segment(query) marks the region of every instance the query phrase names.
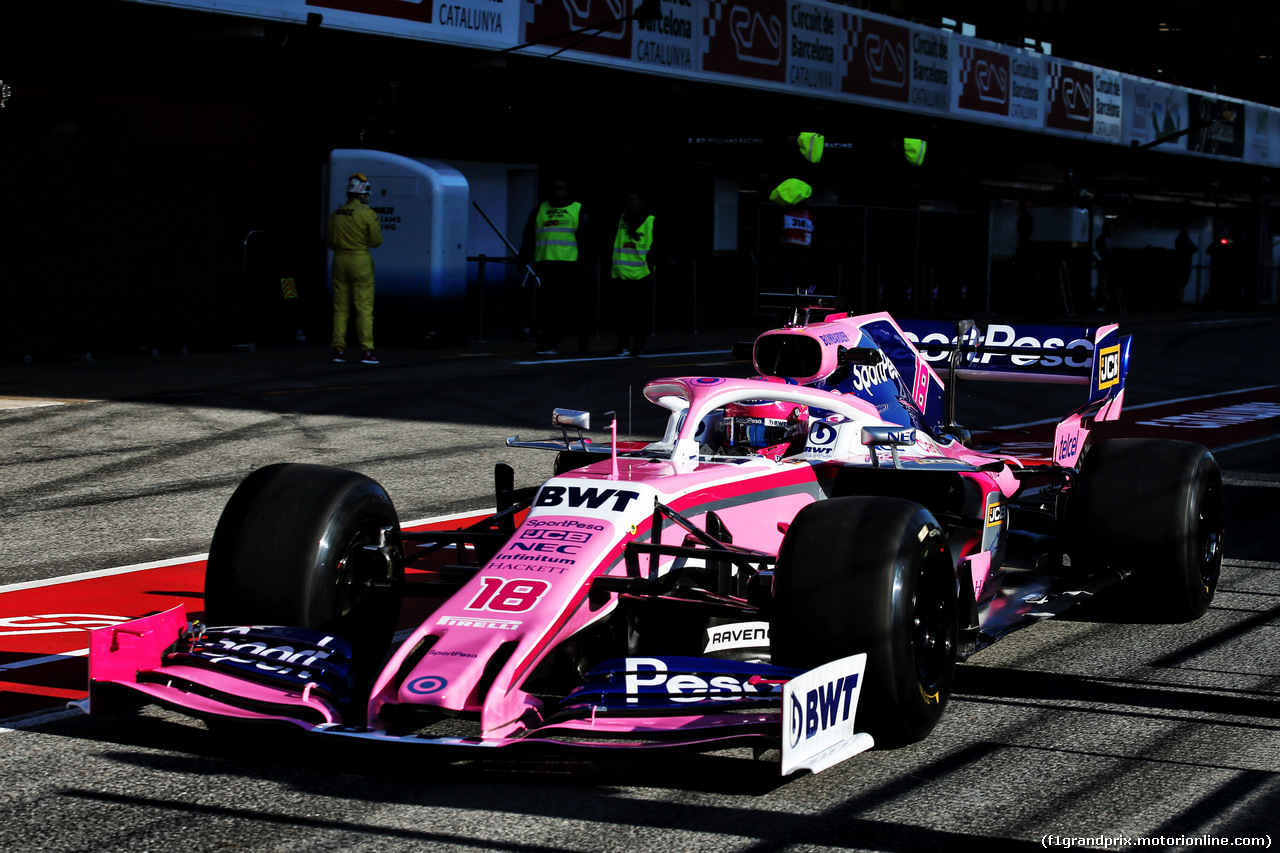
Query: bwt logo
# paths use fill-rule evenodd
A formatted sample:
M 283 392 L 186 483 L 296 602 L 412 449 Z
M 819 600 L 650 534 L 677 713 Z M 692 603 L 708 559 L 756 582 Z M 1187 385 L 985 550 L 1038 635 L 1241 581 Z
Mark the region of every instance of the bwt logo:
M 1100 350 L 1098 354 L 1098 389 L 1102 390 L 1118 384 L 1120 377 L 1120 349 L 1118 345 Z
M 586 507 L 592 509 L 599 509 L 612 499 L 612 502 L 608 509 L 615 512 L 622 512 L 630 501 L 640 497 L 639 492 L 609 488 L 604 490 L 593 487 L 565 486 L 544 486 L 539 492 L 534 505 L 541 507 L 567 505 L 577 508 Z
M 802 739 L 810 739 L 840 722 L 849 720 L 853 707 L 853 693 L 858 683 L 858 673 L 835 679 L 808 691 L 802 703 L 798 695 L 791 695 L 791 747 L 796 747 Z
M 874 82 L 899 87 L 906 85 L 907 52 L 906 43 L 891 41 L 876 34 L 869 34 L 865 37 L 863 53 L 869 79 Z

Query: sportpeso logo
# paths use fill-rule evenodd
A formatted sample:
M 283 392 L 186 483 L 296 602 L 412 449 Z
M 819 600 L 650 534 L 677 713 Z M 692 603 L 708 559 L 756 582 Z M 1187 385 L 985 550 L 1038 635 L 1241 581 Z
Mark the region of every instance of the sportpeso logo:
M 698 702 L 708 699 L 719 701 L 731 701 L 747 695 L 775 695 L 780 692 L 780 685 L 768 683 L 754 683 L 749 675 L 670 673 L 664 660 L 657 658 L 626 658 L 625 690 L 628 704 L 638 704 L 642 694 L 665 693 L 670 702 L 681 703 Z
M 271 646 L 259 639 L 241 643 L 224 636 L 209 646 L 194 651 L 214 664 L 225 662 L 252 666 L 263 671 L 300 678 L 308 676 L 310 669 L 333 654 L 335 650 L 324 648 L 334 638 L 326 637 L 313 647 L 294 645 Z
M 892 380 L 896 385 L 901 377 L 891 361 L 884 360 L 874 365 L 852 365 L 850 369 L 850 376 L 854 389 L 860 391 L 868 391 L 885 382 Z

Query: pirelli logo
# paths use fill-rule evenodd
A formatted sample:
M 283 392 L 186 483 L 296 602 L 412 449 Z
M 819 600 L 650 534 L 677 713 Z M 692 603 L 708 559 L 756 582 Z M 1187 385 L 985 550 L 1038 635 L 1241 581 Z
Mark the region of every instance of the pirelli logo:
M 1120 378 L 1120 348 L 1118 345 L 1100 350 L 1097 355 L 1098 367 L 1098 389 L 1102 390 L 1116 385 Z

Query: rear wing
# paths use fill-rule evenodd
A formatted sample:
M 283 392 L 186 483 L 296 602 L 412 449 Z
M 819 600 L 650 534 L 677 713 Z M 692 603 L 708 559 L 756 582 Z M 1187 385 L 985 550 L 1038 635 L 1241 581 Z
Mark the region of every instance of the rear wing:
M 1032 324 L 991 324 L 981 329 L 973 321 L 901 320 L 898 325 L 917 349 L 922 360 L 946 371 L 945 408 L 948 425 L 954 422 L 956 380 L 1006 381 L 1089 385 L 1087 402 L 1060 423 L 1055 436 L 1054 462 L 1064 465 L 1075 465 L 1092 421 L 1110 421 L 1119 418 L 1129 365 L 1132 336 L 1120 336 L 1118 324 L 1089 327 Z
M 1119 328 L 1114 324 L 1097 327 L 1022 324 L 1016 325 L 992 323 L 983 328 L 968 320 L 957 323 L 938 320 L 897 320 L 906 336 L 935 369 L 948 367 L 953 354 L 960 353 L 955 373 L 963 379 L 1079 384 L 1090 382 L 1094 354 L 1101 343 Z

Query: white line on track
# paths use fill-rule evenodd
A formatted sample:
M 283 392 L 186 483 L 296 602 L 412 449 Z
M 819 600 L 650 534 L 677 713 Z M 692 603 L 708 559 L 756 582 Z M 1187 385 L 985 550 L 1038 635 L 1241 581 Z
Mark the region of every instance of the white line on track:
M 34 712 L 26 715 L 20 715 L 0 720 L 0 734 L 4 734 L 49 722 L 53 722 L 83 715 L 85 711 L 77 705 L 71 705 L 65 709 L 51 712 L 47 711 Z
M 0 586 L 0 594 L 17 591 L 130 573 L 169 566 L 180 565 L 207 559 L 209 554 L 205 553 L 121 567 L 86 572 L 46 579 Z M 495 509 L 462 512 L 420 519 L 401 523 L 402 530 L 427 524 L 492 514 Z
M 0 586 L 0 594 L 98 578 L 125 574 L 176 565 L 181 565 L 207 559 L 206 553 L 70 575 L 49 579 Z M 0 666 L 0 672 L 53 663 L 88 655 L 90 649 L 84 648 L 57 654 L 25 659 Z M 491 514 L 494 509 L 469 511 L 420 519 L 401 523 L 402 528 L 407 529 L 423 525 Z M 0 725 L 8 721 L 0 719 Z M 401 641 L 405 637 L 397 636 Z
M 629 360 L 635 358 L 647 359 L 680 357 L 729 354 L 731 350 L 705 350 L 675 353 L 657 353 L 640 356 L 594 356 L 586 354 L 577 357 L 555 358 L 535 358 L 513 362 L 518 365 L 555 364 L 598 361 Z
M 1225 471 L 1222 478 L 1223 483 L 1227 485 L 1249 487 L 1280 488 L 1280 475 L 1255 474 L 1241 475 Z
M 27 659 L 7 664 L 0 665 L 0 672 L 20 669 L 50 663 L 54 663 L 79 657 L 88 656 L 89 648 L 85 648 L 58 654 Z
M 1230 391 L 1224 391 L 1200 395 L 1157 401 L 1150 403 L 1124 406 L 1124 411 L 1130 411 L 1199 400 L 1250 393 L 1257 391 L 1279 389 L 1280 385 L 1273 384 Z M 1040 420 L 996 427 L 993 429 L 1016 429 L 1059 422 L 1061 418 L 1046 418 Z

